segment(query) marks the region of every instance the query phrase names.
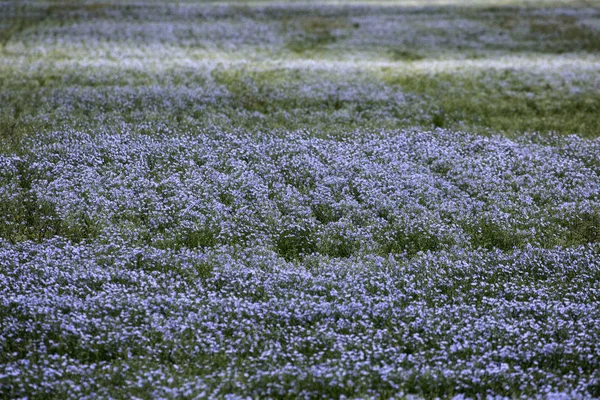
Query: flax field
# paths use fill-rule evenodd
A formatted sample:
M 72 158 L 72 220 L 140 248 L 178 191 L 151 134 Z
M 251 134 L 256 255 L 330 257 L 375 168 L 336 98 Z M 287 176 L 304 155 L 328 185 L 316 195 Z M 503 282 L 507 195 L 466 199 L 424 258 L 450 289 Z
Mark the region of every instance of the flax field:
M 600 2 L 596 0 L 390 0 L 312 1 L 0 0 L 0 397 L 10 399 L 284 399 L 373 399 L 494 398 L 585 399 L 600 398 Z

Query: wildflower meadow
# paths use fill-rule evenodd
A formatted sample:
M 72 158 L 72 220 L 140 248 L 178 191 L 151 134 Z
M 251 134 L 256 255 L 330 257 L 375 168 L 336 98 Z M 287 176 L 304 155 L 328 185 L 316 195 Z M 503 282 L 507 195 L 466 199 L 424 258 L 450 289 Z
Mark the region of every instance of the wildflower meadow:
M 600 398 L 600 4 L 598 0 L 380 0 L 78 1 L 0 0 L 0 398 L 43 399 L 358 398 L 362 399 L 505 398 L 576 399 Z

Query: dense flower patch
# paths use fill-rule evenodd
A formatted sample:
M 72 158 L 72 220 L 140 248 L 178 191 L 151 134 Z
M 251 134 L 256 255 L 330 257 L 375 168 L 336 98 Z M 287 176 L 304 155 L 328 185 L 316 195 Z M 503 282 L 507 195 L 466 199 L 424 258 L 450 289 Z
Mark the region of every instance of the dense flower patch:
M 26 154 L 2 157 L 2 318 L 1 326 L 3 394 L 83 397 L 123 393 L 167 397 L 235 394 L 261 396 L 370 395 L 412 393 L 428 396 L 496 394 L 507 396 L 557 393 L 598 396 L 600 341 L 599 152 L 598 141 L 570 138 L 526 136 L 517 141 L 444 131 L 355 132 L 344 139 L 318 138 L 305 132 L 271 134 L 220 131 L 216 128 L 177 134 L 138 135 L 125 129 L 90 134 L 66 130 L 31 139 Z

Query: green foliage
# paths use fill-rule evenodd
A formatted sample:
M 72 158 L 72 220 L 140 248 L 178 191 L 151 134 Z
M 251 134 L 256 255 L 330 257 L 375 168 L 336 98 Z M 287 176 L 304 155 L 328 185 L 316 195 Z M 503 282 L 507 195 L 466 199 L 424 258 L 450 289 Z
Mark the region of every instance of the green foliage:
M 26 123 L 22 115 L 31 113 L 33 110 L 29 107 L 24 107 L 23 103 L 19 101 L 14 104 L 6 104 L 2 110 L 0 110 L 0 152 L 18 152 L 23 138 L 37 131 L 36 125 L 42 125 L 39 123 Z
M 425 59 L 425 56 L 421 54 L 417 51 L 411 49 L 401 48 L 394 48 L 389 51 L 391 59 L 395 61 L 406 61 L 408 62 L 413 61 L 417 61 Z
M 0 223 L 0 237 L 14 243 L 26 240 L 42 241 L 55 236 L 60 236 L 78 242 L 84 239 L 95 237 L 99 234 L 100 230 L 97 224 L 85 214 L 73 215 L 66 218 L 59 217 L 53 204 L 47 201 L 39 199 L 33 193 L 25 196 L 20 196 L 12 200 L 0 200 L 0 212 L 4 217 Z
M 332 222 L 336 222 L 342 217 L 343 213 L 339 210 L 336 209 L 330 205 L 325 203 L 319 203 L 315 204 L 312 204 L 311 207 L 312 212 L 317 221 L 318 221 L 322 224 L 327 224 Z
M 532 13 L 524 13 L 520 15 L 516 13 L 504 13 L 498 12 L 496 16 L 492 21 L 492 25 L 508 32 L 520 45 L 516 46 L 515 51 L 524 51 L 528 43 L 537 42 L 538 46 L 537 51 L 557 54 L 577 51 L 596 52 L 600 51 L 600 32 L 592 27 L 586 26 L 576 16 L 559 13 L 548 16 L 536 15 Z
M 337 232 L 329 232 L 319 240 L 318 248 L 318 252 L 323 255 L 336 258 L 345 258 L 349 257 L 358 250 L 359 243 L 341 232 Z
M 574 245 L 600 242 L 600 210 L 588 211 L 579 213 L 567 221 L 563 221 L 563 225 L 566 229 L 565 241 L 567 245 Z
M 169 248 L 179 249 L 184 248 L 192 249 L 214 247 L 218 242 L 218 237 L 219 233 L 218 229 L 208 227 L 207 225 L 202 227 L 199 227 L 195 230 L 189 230 L 180 234 L 173 240 L 166 240 L 158 244 L 158 247 L 166 249 Z
M 595 137 L 599 134 L 598 127 L 600 120 L 600 95 L 596 92 L 568 93 L 555 83 L 545 82 L 539 75 L 510 71 L 488 71 L 469 74 L 463 72 L 430 74 L 418 73 L 399 73 L 389 69 L 384 69 L 382 79 L 392 85 L 396 85 L 409 92 L 427 99 L 431 113 L 412 116 L 418 124 L 454 129 L 470 129 L 483 132 L 503 132 L 510 136 L 526 131 L 576 133 L 586 137 Z
M 498 249 L 509 251 L 523 246 L 525 243 L 521 237 L 514 231 L 495 222 L 484 219 L 480 219 L 474 223 L 468 223 L 463 227 L 468 235 L 469 233 L 471 245 L 475 248 Z
M 379 252 L 383 255 L 392 254 L 406 254 L 412 257 L 419 252 L 436 251 L 440 249 L 442 242 L 438 236 L 429 232 L 423 228 L 408 229 L 408 227 L 394 226 L 385 234 L 381 235 L 379 240 L 380 246 Z
M 57 212 L 55 204 L 48 200 L 40 198 L 32 188 L 33 183 L 38 177 L 25 161 L 19 164 L 19 170 L 15 179 L 18 185 L 19 190 L 13 197 L 0 197 L 0 237 L 8 240 L 13 243 L 29 240 L 40 241 L 56 236 L 65 237 L 75 242 L 79 242 L 84 239 L 95 237 L 100 233 L 100 225 L 87 214 L 83 212 L 61 216 Z
M 281 232 L 275 244 L 277 253 L 287 261 L 300 260 L 305 255 L 311 254 L 317 250 L 316 242 L 314 234 L 308 228 L 298 227 L 292 227 Z
M 212 71 L 212 77 L 216 82 L 225 86 L 233 98 L 232 106 L 235 108 L 239 107 L 249 111 L 256 111 L 264 113 L 270 110 L 269 96 L 269 87 L 257 84 L 251 73 L 241 69 L 224 69 L 218 68 Z
M 353 26 L 343 19 L 337 18 L 330 18 L 318 16 L 301 19 L 299 32 L 292 36 L 286 43 L 286 48 L 294 53 L 302 54 L 309 51 L 320 50 L 324 49 L 328 45 L 337 42 L 337 36 L 336 32 L 351 29 Z M 288 20 L 284 20 L 284 30 L 289 30 L 288 24 Z
M 189 248 L 206 247 L 210 247 L 214 246 L 217 242 L 217 235 L 212 230 L 208 229 L 201 229 L 194 231 L 190 232 L 184 235 L 182 242 L 183 245 Z

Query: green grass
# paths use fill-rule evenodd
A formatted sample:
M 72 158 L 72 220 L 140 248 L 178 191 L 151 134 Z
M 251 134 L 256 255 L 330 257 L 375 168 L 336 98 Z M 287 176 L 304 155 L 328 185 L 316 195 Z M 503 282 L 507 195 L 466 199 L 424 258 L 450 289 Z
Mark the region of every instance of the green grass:
M 565 84 L 560 77 L 545 78 L 537 74 L 530 74 L 511 70 L 453 74 L 443 73 L 433 75 L 416 73 L 410 75 L 399 73 L 390 68 L 384 71 L 383 79 L 391 85 L 396 85 L 404 90 L 427 99 L 432 112 L 430 123 L 437 127 L 455 129 L 465 127 L 470 130 L 504 132 L 509 135 L 527 131 L 548 132 L 557 132 L 567 134 L 578 134 L 585 137 L 597 137 L 600 133 L 600 91 L 592 90 L 572 93 L 564 89 Z M 584 86 L 583 80 L 579 85 Z

